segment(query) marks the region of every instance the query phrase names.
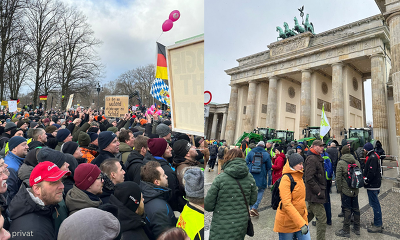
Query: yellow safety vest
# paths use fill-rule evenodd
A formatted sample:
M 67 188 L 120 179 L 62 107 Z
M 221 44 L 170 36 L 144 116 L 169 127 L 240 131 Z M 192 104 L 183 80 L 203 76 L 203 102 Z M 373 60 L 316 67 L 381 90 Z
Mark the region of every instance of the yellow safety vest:
M 193 206 L 189 202 L 184 208 L 182 212 L 176 225 L 176 227 L 182 228 L 187 234 L 189 238 L 193 240 L 197 239 L 202 240 L 202 237 L 204 233 L 204 212 L 198 209 Z M 202 230 L 202 234 L 200 233 Z
M 245 156 L 247 156 L 247 154 L 253 149 L 247 148 L 246 148 L 245 152 Z

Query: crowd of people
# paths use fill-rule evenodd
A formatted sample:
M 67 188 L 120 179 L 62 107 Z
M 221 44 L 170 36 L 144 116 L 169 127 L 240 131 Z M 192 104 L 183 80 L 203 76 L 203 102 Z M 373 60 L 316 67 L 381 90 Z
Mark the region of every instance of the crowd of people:
M 292 142 L 285 148 L 281 145 L 275 144 L 270 141 L 257 143 L 246 137 L 239 147 L 234 147 L 228 150 L 224 141 L 210 141 L 209 151 L 208 172 L 212 171 L 216 162 L 221 168 L 213 182 L 205 198 L 205 210 L 213 212 L 212 222 L 210 228 L 210 239 L 243 239 L 249 230 L 248 220 L 259 215 L 258 208 L 266 189 L 272 189 L 272 205 L 277 191 L 278 202 L 273 230 L 279 234 L 279 239 L 311 239 L 309 231 L 309 223 L 316 227 L 317 234 L 316 239 L 321 240 L 325 239 L 327 225 L 332 225 L 332 216 L 330 195 L 332 190 L 332 182 L 336 186 L 336 190 L 341 196 L 341 212 L 338 217 L 344 217 L 343 227 L 335 232 L 336 236 L 349 238 L 351 230 L 355 235 L 360 235 L 360 212 L 358 200 L 359 188 L 364 187 L 368 195 L 369 204 L 373 210 L 374 216 L 373 220 L 366 230 L 372 233 L 381 233 L 383 228 L 381 208 L 378 197 L 381 185 L 381 172 L 380 159 L 384 152 L 378 140 L 375 148 L 371 143 L 367 143 L 362 147 L 364 154 L 360 154 L 348 144 L 339 147 L 336 141 L 331 141 L 326 144 L 320 140 L 314 140 L 311 144 Z
M 131 110 L 121 118 L 108 118 L 100 111 L 94 111 L 89 108 L 78 107 L 69 111 L 45 111 L 41 109 L 25 110 L 10 113 L 6 109 L 0 112 L 0 180 L 0 203 L 2 216 L 0 220 L 0 239 L 93 239 L 186 239 L 204 239 L 204 174 L 202 166 L 204 155 L 200 149 L 205 145 L 203 137 L 189 135 L 172 131 L 169 111 L 158 111 L 152 115 L 146 113 L 146 108 Z

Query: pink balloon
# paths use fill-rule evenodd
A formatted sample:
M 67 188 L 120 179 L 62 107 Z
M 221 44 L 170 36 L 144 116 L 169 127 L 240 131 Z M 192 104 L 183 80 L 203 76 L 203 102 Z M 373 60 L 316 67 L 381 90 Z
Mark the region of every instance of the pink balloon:
M 170 31 L 168 30 L 172 29 L 173 25 L 173 22 L 169 19 L 165 21 L 162 25 L 162 30 L 165 32 Z
M 159 110 L 155 113 L 158 115 L 162 115 L 162 111 L 160 110 Z
M 169 16 L 169 19 L 174 22 L 178 20 L 180 17 L 180 12 L 177 10 L 175 10 L 171 12 Z

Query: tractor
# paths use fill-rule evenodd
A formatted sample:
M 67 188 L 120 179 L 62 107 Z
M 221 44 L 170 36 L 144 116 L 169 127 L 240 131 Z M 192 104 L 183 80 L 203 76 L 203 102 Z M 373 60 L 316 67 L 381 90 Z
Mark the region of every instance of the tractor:
M 363 156 L 363 146 L 368 142 L 372 143 L 374 145 L 375 141 L 372 137 L 372 130 L 369 128 L 353 128 L 351 127 L 347 130 L 345 129 L 339 134 L 344 135 L 344 139 L 342 141 L 342 146 L 348 144 L 350 144 L 351 149 L 353 149 L 358 153 L 356 154 L 361 154 L 358 156 Z
M 303 129 L 302 133 L 304 136 L 304 138 L 298 140 L 298 142 L 307 142 L 307 146 L 311 146 L 312 142 L 317 139 L 321 139 L 320 134 L 320 127 L 308 127 L 304 129 Z M 323 142 L 327 144 L 328 142 L 332 140 L 332 139 L 330 136 L 330 131 L 322 138 Z

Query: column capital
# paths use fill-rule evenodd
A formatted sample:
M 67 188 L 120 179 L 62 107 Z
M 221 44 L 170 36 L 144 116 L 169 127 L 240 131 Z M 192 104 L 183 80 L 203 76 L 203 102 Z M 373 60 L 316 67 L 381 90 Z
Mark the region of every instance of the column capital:
M 332 67 L 337 66 L 342 66 L 342 67 L 346 65 L 344 63 L 340 61 L 341 62 L 338 62 L 331 64 Z
M 277 80 L 280 79 L 276 76 L 272 76 L 268 78 L 270 79 L 268 80 L 273 79 Z
M 304 72 L 312 73 L 314 71 L 310 69 L 304 69 L 300 71 L 303 73 Z
M 389 25 L 390 25 L 390 21 L 395 17 L 400 15 L 400 11 L 395 11 L 397 12 L 391 13 L 387 18 L 386 16 L 386 21 L 388 24 Z
M 232 84 L 232 83 L 228 85 L 232 88 L 236 88 L 237 89 L 238 88 L 238 84 Z
M 384 58 L 385 56 L 383 52 L 377 52 L 379 53 L 375 53 L 369 56 L 370 60 L 371 59 L 375 57 L 377 57 Z

